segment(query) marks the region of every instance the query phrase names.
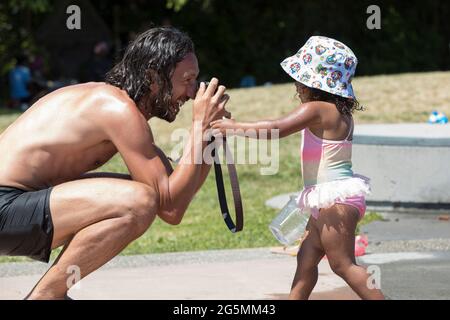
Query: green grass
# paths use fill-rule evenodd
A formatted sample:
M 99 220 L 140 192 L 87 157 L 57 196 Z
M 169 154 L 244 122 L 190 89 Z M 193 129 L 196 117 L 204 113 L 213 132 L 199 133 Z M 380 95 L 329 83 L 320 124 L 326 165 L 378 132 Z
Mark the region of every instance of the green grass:
M 383 221 L 384 219 L 382 215 L 376 212 L 367 212 L 361 221 L 359 222 L 355 231 L 355 235 L 357 235 L 361 233 L 360 228 L 363 226 L 375 221 Z
M 129 245 L 122 253 L 126 255 L 183 251 L 235 248 L 246 248 L 279 245 L 268 229 L 268 225 L 277 212 L 265 206 L 265 201 L 273 196 L 301 189 L 299 150 L 300 135 L 296 134 L 280 141 L 279 171 L 276 175 L 264 176 L 260 174 L 261 165 L 237 165 L 245 215 L 244 231 L 232 235 L 225 225 L 221 216 L 217 198 L 213 169 L 207 180 L 190 205 L 181 224 L 177 226 L 171 226 L 157 219 L 143 236 Z M 436 108 L 450 115 L 450 72 L 429 73 L 355 78 L 354 83 L 355 90 L 361 103 L 368 109 L 355 115 L 356 123 L 395 122 L 424 122 L 432 109 Z M 250 120 L 277 117 L 288 112 L 299 103 L 294 97 L 295 90 L 293 84 L 287 84 L 268 87 L 229 90 L 231 98 L 228 108 L 237 120 Z M 191 116 L 191 105 L 187 104 L 182 110 L 176 122 L 171 124 L 152 119 L 150 123 L 157 143 L 168 153 L 176 143 L 170 140 L 170 135 L 175 128 L 189 128 Z M 126 168 L 120 156 L 116 156 L 99 170 L 126 173 Z M 20 114 L 0 109 L 0 133 Z M 382 219 L 378 213 L 368 213 L 358 226 Z M 28 259 L 19 257 L 0 257 L 0 262 L 28 261 Z M 54 258 L 59 251 L 55 250 L 52 255 Z M 229 189 L 227 195 L 231 197 Z
M 16 119 L 18 118 L 21 113 L 21 112 L 15 110 L 0 108 L 0 133 Z

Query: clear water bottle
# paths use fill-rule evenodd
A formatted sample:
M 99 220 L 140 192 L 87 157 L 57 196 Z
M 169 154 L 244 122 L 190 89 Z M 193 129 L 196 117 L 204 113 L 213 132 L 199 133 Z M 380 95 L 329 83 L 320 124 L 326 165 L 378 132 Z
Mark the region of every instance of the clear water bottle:
M 303 210 L 298 207 L 296 200 L 297 196 L 290 196 L 289 202 L 283 207 L 278 215 L 272 221 L 269 226 L 270 230 L 278 241 L 285 245 L 289 245 L 302 238 L 303 235 L 310 216 L 309 210 L 305 209 Z

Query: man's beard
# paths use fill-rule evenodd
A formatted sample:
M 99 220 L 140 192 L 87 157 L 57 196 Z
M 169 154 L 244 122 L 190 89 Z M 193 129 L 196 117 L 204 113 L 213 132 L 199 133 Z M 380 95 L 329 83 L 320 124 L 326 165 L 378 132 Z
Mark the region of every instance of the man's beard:
M 158 93 L 156 96 L 149 95 L 149 96 L 143 99 L 143 109 L 145 113 L 149 115 L 149 117 L 156 117 L 164 120 L 170 123 L 174 121 L 176 117 L 179 112 L 180 108 L 184 103 L 184 100 L 178 100 L 173 104 L 171 94 Z

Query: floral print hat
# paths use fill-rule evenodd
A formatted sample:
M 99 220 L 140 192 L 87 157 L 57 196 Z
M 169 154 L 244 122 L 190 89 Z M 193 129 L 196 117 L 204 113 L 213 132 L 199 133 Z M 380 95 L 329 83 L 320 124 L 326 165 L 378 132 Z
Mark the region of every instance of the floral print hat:
M 342 43 L 334 39 L 321 36 L 311 36 L 295 55 L 287 58 L 281 62 L 281 67 L 295 80 L 309 87 L 315 88 L 340 96 L 347 98 L 355 98 L 351 82 L 354 75 L 357 63 L 357 59 L 352 50 Z

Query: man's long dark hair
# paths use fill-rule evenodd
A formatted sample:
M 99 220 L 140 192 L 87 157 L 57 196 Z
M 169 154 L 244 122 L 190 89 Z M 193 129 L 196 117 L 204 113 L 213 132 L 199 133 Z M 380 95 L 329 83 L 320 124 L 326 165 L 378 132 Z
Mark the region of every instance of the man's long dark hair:
M 183 60 L 186 55 L 194 52 L 194 44 L 188 35 L 172 27 L 154 27 L 140 34 L 126 49 L 122 60 L 109 71 L 106 76 L 105 82 L 115 86 L 126 91 L 131 99 L 139 106 L 142 104 L 141 99 L 148 97 L 150 92 L 150 85 L 157 82 L 159 89 L 159 95 L 150 107 L 146 101 L 142 108 L 153 108 L 153 110 L 145 110 L 153 115 L 164 118 L 164 114 L 168 112 L 167 110 L 155 110 L 170 103 L 172 90 L 171 77 L 176 66 L 176 64 Z

